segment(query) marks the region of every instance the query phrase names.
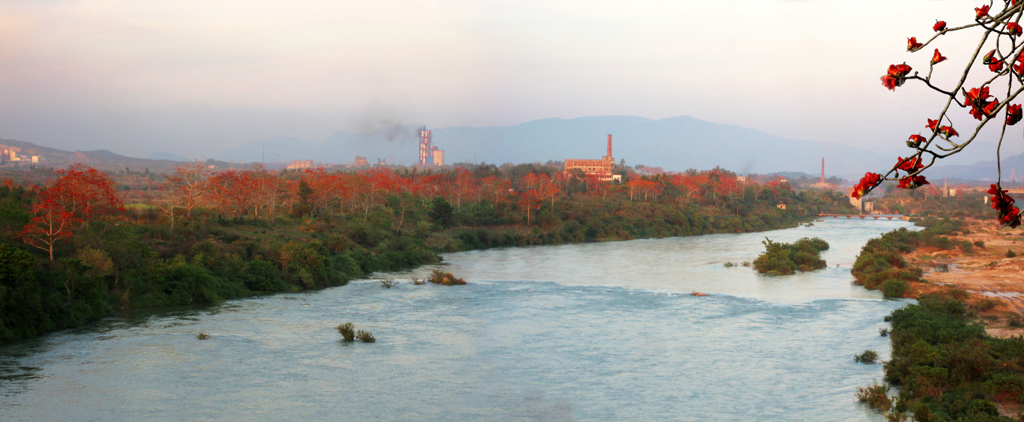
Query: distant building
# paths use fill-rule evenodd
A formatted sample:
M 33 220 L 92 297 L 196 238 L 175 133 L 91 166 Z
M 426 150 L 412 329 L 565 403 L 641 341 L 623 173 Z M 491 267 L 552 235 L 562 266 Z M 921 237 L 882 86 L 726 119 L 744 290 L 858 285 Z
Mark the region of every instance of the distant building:
M 286 170 L 294 170 L 313 169 L 313 160 L 304 160 L 302 161 L 292 161 L 287 167 L 286 165 Z
M 37 163 L 41 161 L 41 156 L 35 155 L 24 155 L 20 154 L 22 148 L 10 146 L 0 144 L 0 163 L 13 162 L 26 162 Z M 26 152 L 34 152 L 32 149 Z
M 621 180 L 621 176 L 612 174 L 614 166 L 614 159 L 612 155 L 612 135 L 608 134 L 607 155 L 599 159 L 566 159 L 564 163 L 565 167 L 565 171 L 576 170 L 580 170 L 588 176 L 595 176 L 601 181 Z
M 368 167 L 369 165 L 367 158 L 363 156 L 358 156 L 358 154 L 355 158 L 354 162 L 354 166 L 357 167 Z
M 419 131 L 420 142 L 419 147 L 419 156 L 417 165 L 424 166 L 428 166 L 432 165 L 437 166 L 444 166 L 444 152 L 432 144 L 432 132 L 427 130 L 425 126 L 422 126 Z

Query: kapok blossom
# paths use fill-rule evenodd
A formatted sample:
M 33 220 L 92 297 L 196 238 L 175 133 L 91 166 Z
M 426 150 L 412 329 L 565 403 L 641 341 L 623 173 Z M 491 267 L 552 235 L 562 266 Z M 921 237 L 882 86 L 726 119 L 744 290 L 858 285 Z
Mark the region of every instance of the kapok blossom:
M 897 87 L 902 85 L 905 81 L 906 75 L 913 69 L 904 63 L 899 65 L 890 65 L 888 69 L 887 74 L 880 78 L 884 86 L 890 90 L 894 90 Z
M 1012 228 L 1015 228 L 1021 224 L 1021 219 L 1020 210 L 1014 206 L 1014 199 L 1007 194 L 1006 190 L 1002 190 L 998 184 L 992 184 L 987 193 L 993 195 L 991 199 L 993 209 L 998 210 L 998 219 L 1002 225 L 1008 225 Z
M 926 138 L 918 134 L 914 134 L 916 135 L 911 135 L 906 143 L 909 148 L 915 148 L 919 147 L 922 143 L 926 142 Z
M 1009 35 L 1014 37 L 1020 35 L 1024 33 L 1024 29 L 1017 22 L 1011 22 L 1006 25 L 1006 30 Z
M 917 50 L 921 48 L 924 44 L 917 42 L 916 37 L 911 37 L 909 38 L 908 39 L 908 51 L 912 52 Z
M 1006 125 L 1014 125 L 1022 120 L 1022 117 L 1024 117 L 1024 114 L 1022 114 L 1022 106 L 1019 104 L 1012 104 L 1007 107 Z
M 880 174 L 868 172 L 853 189 L 851 193 L 851 197 L 856 198 L 860 198 L 875 187 L 881 184 L 883 180 Z
M 975 7 L 976 15 L 976 19 L 980 19 L 988 15 L 990 7 L 989 5 L 983 5 L 983 6 L 976 8 Z

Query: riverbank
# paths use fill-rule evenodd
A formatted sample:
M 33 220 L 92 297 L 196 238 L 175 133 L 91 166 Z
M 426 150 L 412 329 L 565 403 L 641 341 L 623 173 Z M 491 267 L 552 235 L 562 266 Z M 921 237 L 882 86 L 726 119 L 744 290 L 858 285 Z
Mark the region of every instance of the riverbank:
M 1001 338 L 1009 338 L 1024 335 L 1024 327 L 1013 327 L 1010 323 L 1017 316 L 1024 316 L 1024 233 L 998 225 L 991 219 L 964 219 L 963 231 L 946 235 L 955 243 L 969 243 L 973 246 L 969 252 L 959 249 L 941 249 L 934 246 L 923 246 L 905 255 L 909 264 L 924 269 L 923 276 L 929 283 L 913 283 L 908 297 L 916 298 L 923 294 L 936 293 L 950 287 L 962 290 L 968 293 L 964 300 L 976 310 L 980 322 L 985 323 L 988 334 Z M 997 302 L 993 307 L 992 301 Z
M 753 232 L 792 227 L 812 219 L 821 211 L 849 205 L 782 188 L 744 197 L 742 191 L 703 202 L 684 197 L 665 196 L 643 200 L 630 199 L 626 187 L 604 197 L 577 194 L 535 203 L 492 202 L 484 197 L 452 203 L 440 196 L 429 198 L 400 193 L 380 194 L 371 201 L 359 202 L 357 195 L 339 208 L 326 205 L 313 206 L 308 197 L 258 214 L 240 214 L 245 208 L 198 207 L 188 210 L 134 203 L 85 220 L 66 236 L 47 238 L 55 260 L 42 248 L 34 249 L 24 243 L 21 228 L 43 220 L 28 211 L 41 191 L 0 185 L 0 210 L 12 215 L 0 228 L 0 344 L 52 331 L 78 327 L 120 311 L 145 308 L 209 303 L 264 294 L 320 289 L 340 285 L 379 271 L 394 271 L 439 262 L 441 253 L 498 247 L 576 243 L 721 233 Z M 777 203 L 789 203 L 787 210 L 776 207 Z
M 862 250 L 853 271 L 858 283 L 870 289 L 879 289 L 888 297 L 916 298 L 918 302 L 897 310 L 889 317 L 892 357 L 885 365 L 885 381 L 899 387 L 898 399 L 889 401 L 893 408 L 884 407 L 888 417 L 911 414 L 919 421 L 945 420 L 1000 421 L 1019 420 L 1024 406 L 1024 341 L 1019 301 L 1022 263 L 1016 259 L 1014 249 L 1019 236 L 998 226 L 993 220 L 926 219 L 915 221 L 925 229 L 918 232 L 898 230 L 869 241 Z

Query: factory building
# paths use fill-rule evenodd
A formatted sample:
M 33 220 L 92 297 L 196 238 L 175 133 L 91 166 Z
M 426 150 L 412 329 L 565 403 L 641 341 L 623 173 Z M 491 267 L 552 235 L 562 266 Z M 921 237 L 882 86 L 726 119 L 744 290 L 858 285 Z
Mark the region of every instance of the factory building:
M 614 159 L 612 155 L 612 135 L 609 133 L 607 144 L 607 155 L 599 159 L 565 159 L 565 171 L 577 169 L 582 171 L 588 176 L 595 176 L 601 181 L 621 180 L 621 176 L 612 174 L 614 166 Z
M 427 130 L 425 126 L 420 128 L 419 133 L 420 140 L 418 165 L 423 166 L 444 166 L 444 151 L 439 149 L 432 144 L 432 132 Z

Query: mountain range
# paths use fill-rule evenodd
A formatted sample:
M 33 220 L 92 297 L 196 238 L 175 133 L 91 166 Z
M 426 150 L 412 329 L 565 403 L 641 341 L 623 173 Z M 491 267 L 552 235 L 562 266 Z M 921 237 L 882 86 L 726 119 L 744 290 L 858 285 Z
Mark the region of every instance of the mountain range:
M 605 155 L 607 134 L 613 135 L 613 155 L 617 161 L 624 159 L 628 165 L 642 164 L 676 172 L 688 169 L 708 169 L 718 166 L 742 173 L 766 173 L 782 171 L 800 171 L 818 175 L 825 158 L 826 173 L 851 177 L 868 169 L 876 169 L 893 161 L 875 152 L 839 144 L 787 139 L 739 126 L 711 123 L 687 116 L 655 120 L 630 116 L 600 116 L 569 119 L 543 119 L 510 126 L 472 127 L 453 127 L 432 129 L 434 145 L 445 151 L 445 163 L 465 162 L 494 164 L 559 161 L 569 158 L 599 158 Z M 337 132 L 321 143 L 291 138 L 274 138 L 230 148 L 215 157 L 220 160 L 234 162 L 312 160 L 319 163 L 351 163 L 357 155 L 367 157 L 372 164 L 381 159 L 393 164 L 414 164 L 418 153 L 417 126 L 395 126 L 360 134 Z

